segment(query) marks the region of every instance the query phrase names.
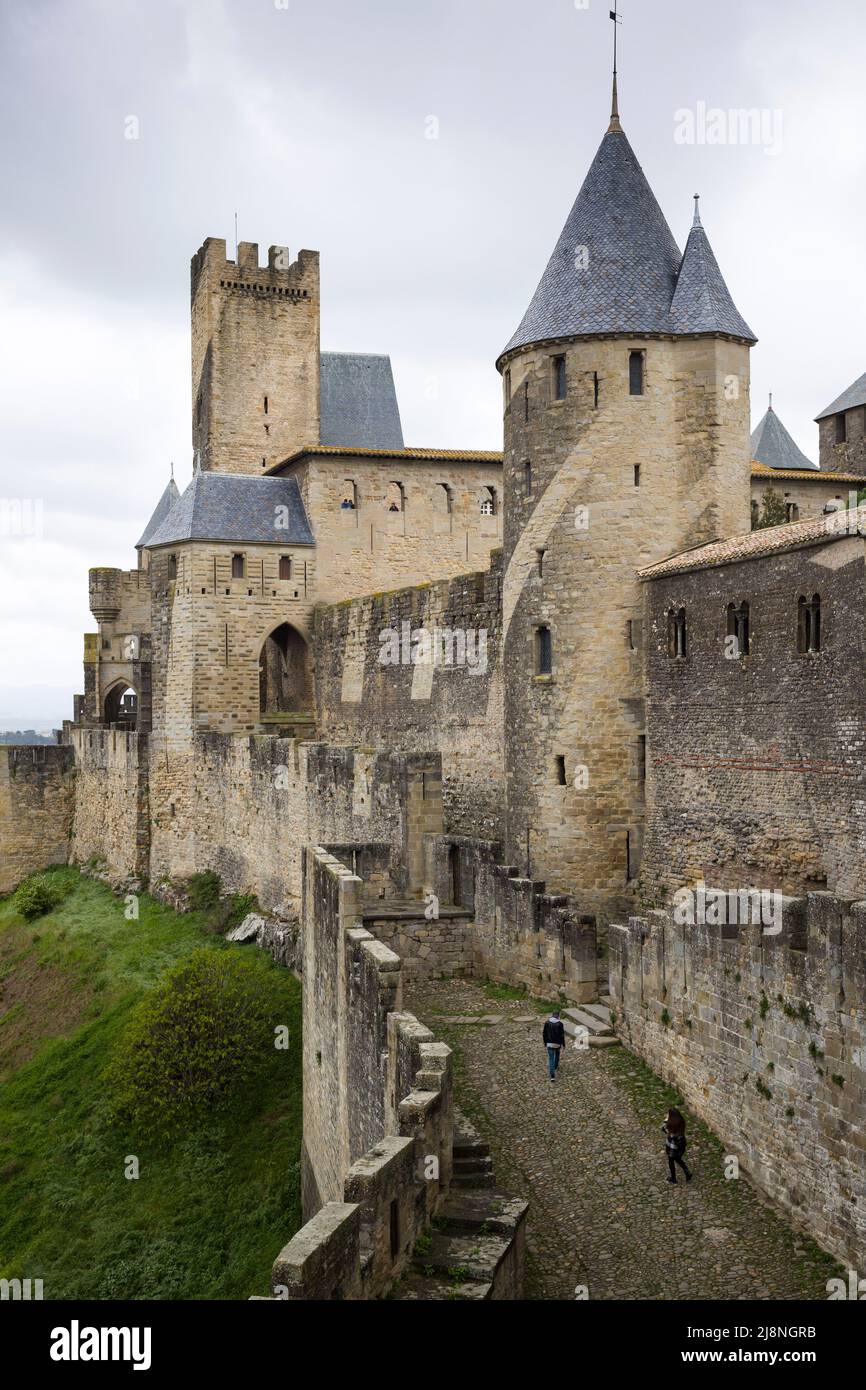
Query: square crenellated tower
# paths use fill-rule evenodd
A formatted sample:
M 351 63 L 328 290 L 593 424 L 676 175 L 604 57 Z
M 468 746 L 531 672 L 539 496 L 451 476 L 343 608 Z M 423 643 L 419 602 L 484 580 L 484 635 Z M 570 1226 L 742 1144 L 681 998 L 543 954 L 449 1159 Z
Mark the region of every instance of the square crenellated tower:
M 319 444 L 320 293 L 318 252 L 302 250 L 293 262 L 286 247 L 270 246 L 267 267 L 258 266 L 258 244 L 243 242 L 238 245 L 237 262 L 226 259 L 226 241 L 209 237 L 191 260 L 192 399 L 192 435 L 196 461 L 203 470 L 260 475 L 304 446 Z

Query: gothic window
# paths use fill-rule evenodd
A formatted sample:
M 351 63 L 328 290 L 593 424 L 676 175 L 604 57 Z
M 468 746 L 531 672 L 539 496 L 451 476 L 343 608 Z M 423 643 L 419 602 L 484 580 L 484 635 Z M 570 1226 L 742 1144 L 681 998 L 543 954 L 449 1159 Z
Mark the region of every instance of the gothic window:
M 552 671 L 552 646 L 551 631 L 548 626 L 544 625 L 536 628 L 536 674 L 541 675 L 550 675 Z
M 243 554 L 239 553 L 232 554 L 231 569 L 231 574 L 233 579 L 240 579 L 244 578 L 245 570 L 245 558 Z
M 811 599 L 801 596 L 798 601 L 798 653 L 805 654 L 820 651 L 821 647 L 821 610 L 820 598 L 819 594 L 814 594 Z
M 632 351 L 629 355 L 629 390 L 631 395 L 640 396 L 644 394 L 645 384 L 645 356 L 643 351 Z
M 290 580 L 292 576 L 292 564 L 291 557 L 283 555 L 279 557 L 279 580 Z
M 736 605 L 732 602 L 728 604 L 726 612 L 726 629 L 727 637 L 736 637 L 736 656 L 749 656 L 750 644 L 750 612 L 748 602 L 743 601 L 740 605 Z
M 670 659 L 680 659 L 686 657 L 686 613 L 684 608 L 676 609 L 672 608 L 668 611 L 667 620 L 668 654 Z
M 566 356 L 558 355 L 552 358 L 553 384 L 553 399 L 558 401 L 566 398 L 567 388 Z

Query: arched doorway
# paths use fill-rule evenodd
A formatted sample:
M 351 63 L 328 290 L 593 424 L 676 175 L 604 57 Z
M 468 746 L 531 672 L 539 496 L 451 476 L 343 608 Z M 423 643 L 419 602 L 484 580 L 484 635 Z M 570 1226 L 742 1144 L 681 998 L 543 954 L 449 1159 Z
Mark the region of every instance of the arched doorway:
M 287 623 L 283 623 L 268 636 L 262 648 L 260 659 L 260 712 L 264 714 L 305 711 L 311 709 L 313 701 L 312 682 L 310 674 L 307 643 L 298 631 Z
M 113 685 L 106 694 L 104 704 L 104 720 L 107 725 L 113 725 L 123 730 L 134 731 L 137 725 L 138 709 L 138 696 L 136 691 L 125 682 L 121 681 Z

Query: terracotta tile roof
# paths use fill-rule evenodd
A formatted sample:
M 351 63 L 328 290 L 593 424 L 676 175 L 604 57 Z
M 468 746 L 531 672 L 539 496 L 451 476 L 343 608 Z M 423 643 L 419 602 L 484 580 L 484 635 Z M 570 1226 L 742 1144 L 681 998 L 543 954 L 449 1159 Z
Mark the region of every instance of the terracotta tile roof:
M 751 560 L 766 555 L 824 543 L 858 533 L 866 538 L 866 504 L 850 511 L 845 510 L 818 518 L 766 528 L 693 548 L 638 571 L 640 580 L 650 580 L 667 575 Z
M 297 460 L 311 455 L 320 456 L 400 459 L 404 460 L 502 463 L 503 457 L 502 451 L 463 450 L 420 448 L 391 449 L 317 445 L 303 448 L 279 464 L 267 470 L 267 474 L 276 474 Z
M 752 478 L 770 478 L 794 480 L 808 482 L 834 482 L 858 484 L 866 488 L 866 476 L 852 473 L 831 471 L 822 471 L 815 469 L 786 469 L 771 467 L 756 460 L 752 464 Z

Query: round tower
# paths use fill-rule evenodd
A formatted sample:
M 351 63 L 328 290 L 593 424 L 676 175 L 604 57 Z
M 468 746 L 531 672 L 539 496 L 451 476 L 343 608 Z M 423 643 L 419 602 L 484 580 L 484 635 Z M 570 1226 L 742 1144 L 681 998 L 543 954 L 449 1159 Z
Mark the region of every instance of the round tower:
M 504 643 L 508 860 L 530 877 L 545 880 L 550 891 L 567 891 L 604 916 L 626 909 L 639 875 L 647 756 L 644 733 L 642 593 L 637 570 L 675 552 L 750 528 L 749 351 L 755 337 L 733 304 L 701 223 L 697 205 L 686 252 L 682 255 L 619 122 L 615 82 L 611 122 L 523 320 L 497 362 L 504 388 Z

